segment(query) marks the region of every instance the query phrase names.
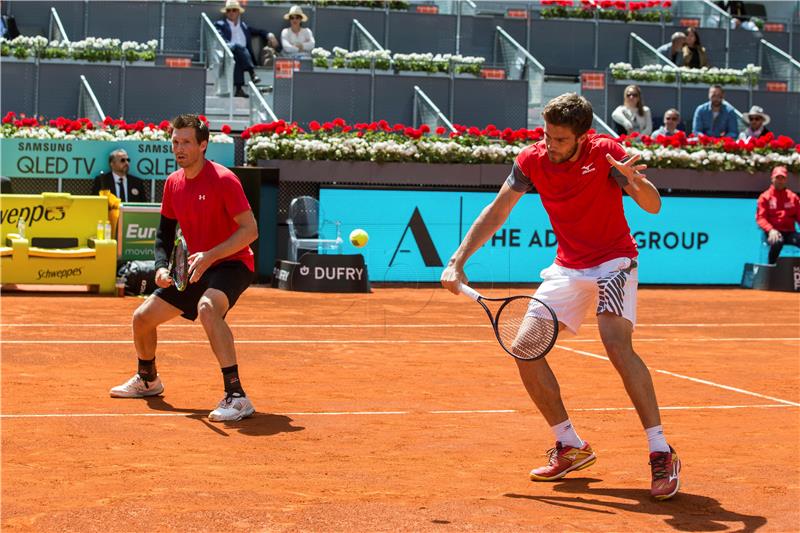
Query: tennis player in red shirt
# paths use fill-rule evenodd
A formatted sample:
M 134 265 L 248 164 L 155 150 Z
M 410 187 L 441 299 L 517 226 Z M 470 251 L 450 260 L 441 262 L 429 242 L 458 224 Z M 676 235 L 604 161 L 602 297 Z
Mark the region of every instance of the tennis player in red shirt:
M 172 147 L 179 169 L 167 178 L 162 199 L 161 217 L 155 243 L 156 290 L 133 314 L 133 336 L 138 358 L 138 372 L 126 382 L 109 390 L 111 396 L 121 398 L 139 398 L 161 394 L 164 388 L 155 366 L 158 326 L 180 315 L 192 322 L 199 317 L 222 371 L 225 395 L 208 417 L 213 421 L 235 421 L 252 415 L 255 411 L 240 382 L 233 335 L 225 320 L 226 315 L 253 280 L 254 258 L 250 245 L 258 236 L 257 224 L 240 182 L 234 174 L 223 166 L 205 159 L 209 135 L 208 126 L 196 115 L 180 115 L 172 121 Z M 168 261 L 173 247 L 178 223 L 186 241 L 189 254 L 189 283 L 184 291 L 178 291 L 169 274 Z
M 588 309 L 594 304 L 601 338 L 609 358 L 620 375 L 646 432 L 649 444 L 652 479 L 651 494 L 659 500 L 671 498 L 679 489 L 680 462 L 678 456 L 665 440 L 650 372 L 632 348 L 632 334 L 635 323 L 638 279 L 637 248 L 624 215 L 622 197 L 623 189 L 643 210 L 654 214 L 660 212 L 661 200 L 658 191 L 642 172 L 647 166 L 636 163 L 638 155 L 627 159 L 625 149 L 613 140 L 588 133 L 593 117 L 592 105 L 583 97 L 570 92 L 551 100 L 544 109 L 544 140 L 523 149 L 518 156 L 511 173 L 494 200 L 479 215 L 442 274 L 441 283 L 451 292 L 458 293 L 460 283 L 468 283 L 464 267 L 469 257 L 500 229 L 522 195 L 536 188 L 559 242 L 554 264 L 540 272 L 543 282 L 534 296 L 550 305 L 558 317 L 560 329 L 576 333 Z M 547 359 L 529 361 L 515 360 L 528 393 L 554 432 L 556 444 L 548 453 L 549 463 L 530 472 L 533 481 L 557 481 L 570 472 L 590 466 L 597 460 L 591 446 L 580 438 L 570 420 L 561 397 L 559 385 Z

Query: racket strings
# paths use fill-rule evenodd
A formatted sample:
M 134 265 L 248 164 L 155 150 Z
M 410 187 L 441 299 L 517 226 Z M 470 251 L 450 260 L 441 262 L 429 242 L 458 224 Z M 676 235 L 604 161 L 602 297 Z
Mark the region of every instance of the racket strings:
M 498 336 L 504 347 L 517 357 L 524 359 L 535 359 L 540 357 L 548 351 L 552 344 L 556 333 L 556 326 L 552 315 L 548 308 L 536 300 L 527 298 L 519 298 L 510 301 L 502 308 L 498 316 L 497 323 Z
M 178 289 L 181 290 L 187 285 L 188 279 L 188 252 L 183 243 L 177 243 L 174 250 L 173 278 Z

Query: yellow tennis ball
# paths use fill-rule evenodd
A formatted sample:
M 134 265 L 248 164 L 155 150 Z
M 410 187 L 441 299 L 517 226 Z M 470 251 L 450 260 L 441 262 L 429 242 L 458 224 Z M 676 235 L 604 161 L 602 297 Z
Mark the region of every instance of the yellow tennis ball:
M 350 233 L 349 238 L 351 243 L 354 247 L 359 248 L 363 247 L 368 243 L 369 237 L 366 231 L 362 229 L 355 229 Z

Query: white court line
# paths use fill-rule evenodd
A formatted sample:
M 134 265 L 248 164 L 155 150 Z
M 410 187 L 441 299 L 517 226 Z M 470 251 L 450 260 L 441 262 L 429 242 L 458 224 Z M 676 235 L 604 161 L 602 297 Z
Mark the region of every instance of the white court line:
M 340 329 L 366 328 L 370 329 L 407 328 L 441 328 L 445 327 L 462 328 L 491 327 L 486 321 L 475 324 L 460 323 L 456 324 L 433 323 L 423 324 L 252 324 L 246 323 L 242 324 L 232 323 L 229 327 L 242 328 L 271 328 L 288 329 L 292 328 L 313 329 Z M 720 327 L 752 327 L 799 326 L 797 322 L 784 323 L 772 322 L 770 323 L 668 323 L 636 324 L 636 328 L 649 327 L 703 328 Z M 131 327 L 131 322 L 124 323 L 0 323 L 0 327 L 39 327 L 43 328 L 50 327 L 58 328 L 65 327 Z M 201 328 L 201 324 L 161 324 L 159 328 Z M 584 324 L 584 327 L 597 327 L 596 323 Z
M 715 387 L 752 396 L 774 401 L 788 405 L 800 407 L 800 403 L 760 394 L 758 393 L 705 380 L 654 368 L 648 367 L 652 371 L 668 375 L 682 379 Z M 556 347 L 585 356 L 602 360 L 609 361 L 608 357 L 593 353 L 566 347 L 557 344 Z
M 507 414 L 526 413 L 527 411 L 511 409 L 496 409 L 492 410 L 442 410 L 420 411 L 347 411 L 325 412 L 294 412 L 268 413 L 283 416 L 386 416 L 440 414 L 450 415 L 471 414 Z M 65 413 L 31 414 L 20 413 L 12 414 L 0 414 L 0 419 L 68 418 L 105 418 L 148 417 L 188 417 L 197 416 L 197 412 L 191 413 Z M 698 410 L 788 408 L 793 406 L 780 404 L 754 404 L 752 405 L 716 405 L 694 406 L 661 406 L 660 410 Z M 606 412 L 633 411 L 634 407 L 607 407 L 605 408 L 574 408 L 569 411 L 594 412 Z
M 341 339 L 337 340 L 305 339 L 236 339 L 235 344 L 291 345 L 296 344 L 337 344 L 341 345 L 356 344 L 469 344 L 496 343 L 495 339 L 453 339 L 449 340 L 437 339 L 426 340 L 378 339 Z M 647 342 L 696 342 L 700 341 L 739 342 L 767 342 L 771 341 L 790 342 L 800 341 L 800 337 L 778 337 L 774 338 L 762 337 L 695 337 L 691 338 L 652 338 L 636 339 L 634 343 Z M 16 339 L 12 340 L 0 340 L 0 344 L 49 344 L 53 345 L 82 344 L 131 344 L 133 340 L 78 340 L 74 339 L 64 340 L 38 339 Z M 207 339 L 190 339 L 188 340 L 158 340 L 159 344 L 208 344 Z M 599 343 L 601 339 L 565 339 L 558 343 Z

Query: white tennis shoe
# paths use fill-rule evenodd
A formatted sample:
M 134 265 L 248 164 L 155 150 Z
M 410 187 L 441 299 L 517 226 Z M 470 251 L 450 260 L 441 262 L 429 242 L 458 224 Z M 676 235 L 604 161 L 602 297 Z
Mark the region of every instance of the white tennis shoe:
M 215 409 L 209 413 L 209 420 L 214 421 L 237 421 L 251 416 L 255 413 L 255 409 L 249 399 L 245 396 L 234 395 L 227 395 L 220 401 Z
M 125 383 L 110 389 L 110 396 L 116 398 L 140 398 L 158 395 L 164 391 L 164 387 L 158 375 L 155 380 L 148 382 L 142 379 L 140 375 L 137 373 Z

